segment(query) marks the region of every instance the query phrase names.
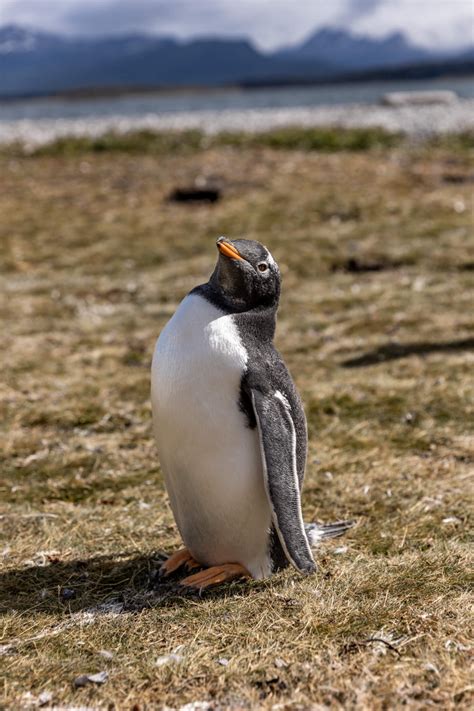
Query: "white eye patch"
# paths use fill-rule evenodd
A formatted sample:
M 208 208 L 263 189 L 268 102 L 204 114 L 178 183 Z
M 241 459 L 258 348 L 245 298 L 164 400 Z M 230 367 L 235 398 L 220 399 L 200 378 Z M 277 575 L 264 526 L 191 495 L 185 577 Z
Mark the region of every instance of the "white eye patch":
M 270 252 L 267 249 L 267 263 L 271 266 L 275 266 L 276 264 L 276 263 Z

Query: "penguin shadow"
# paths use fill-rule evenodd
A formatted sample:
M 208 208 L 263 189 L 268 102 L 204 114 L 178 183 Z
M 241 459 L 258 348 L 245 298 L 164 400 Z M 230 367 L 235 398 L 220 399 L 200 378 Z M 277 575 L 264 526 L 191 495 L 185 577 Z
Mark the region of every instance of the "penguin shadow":
M 160 565 L 167 556 L 163 551 L 152 555 L 138 555 L 125 552 L 117 555 L 102 555 L 90 558 L 64 561 L 54 558 L 43 564 L 19 567 L 0 572 L 0 615 L 13 612 L 32 615 L 40 613 L 55 614 L 62 611 L 71 613 L 88 612 L 100 614 L 139 611 L 146 608 L 181 605 L 191 598 L 195 601 L 213 598 L 244 596 L 263 583 L 255 581 L 237 581 L 199 592 L 182 587 L 178 582 L 187 574 L 183 571 L 167 578 L 160 576 Z
M 411 355 L 418 355 L 422 356 L 434 353 L 452 353 L 467 350 L 474 350 L 474 337 L 450 341 L 436 342 L 390 343 L 379 347 L 360 356 L 343 361 L 340 365 L 345 368 L 349 368 L 366 367 L 407 357 Z

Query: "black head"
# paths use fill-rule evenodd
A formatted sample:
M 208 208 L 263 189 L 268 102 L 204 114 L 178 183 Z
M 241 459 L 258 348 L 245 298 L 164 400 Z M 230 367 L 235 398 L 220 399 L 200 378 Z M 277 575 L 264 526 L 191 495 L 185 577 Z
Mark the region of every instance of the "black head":
M 219 255 L 216 267 L 210 279 L 211 286 L 218 291 L 229 309 L 236 312 L 240 312 L 259 307 L 276 308 L 278 304 L 280 293 L 280 272 L 277 264 L 268 250 L 263 245 L 256 241 L 240 239 L 231 241 L 221 236 L 216 243 L 219 251 Z

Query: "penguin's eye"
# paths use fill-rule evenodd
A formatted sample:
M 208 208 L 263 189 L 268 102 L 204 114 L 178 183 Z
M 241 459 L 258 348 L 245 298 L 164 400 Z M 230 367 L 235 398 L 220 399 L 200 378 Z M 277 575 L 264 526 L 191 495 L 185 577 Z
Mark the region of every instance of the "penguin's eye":
M 260 272 L 264 272 L 268 270 L 268 264 L 265 262 L 260 262 L 257 266 L 257 267 Z

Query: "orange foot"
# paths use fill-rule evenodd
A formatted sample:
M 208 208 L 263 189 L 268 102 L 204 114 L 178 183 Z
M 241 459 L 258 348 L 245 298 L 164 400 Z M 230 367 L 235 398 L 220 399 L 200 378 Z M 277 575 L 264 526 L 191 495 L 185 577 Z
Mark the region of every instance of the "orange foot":
M 193 557 L 186 548 L 184 548 L 171 555 L 160 567 L 160 573 L 165 577 L 167 577 L 179 569 L 184 566 L 189 571 L 202 566 Z
M 211 567 L 189 576 L 179 583 L 183 586 L 200 590 L 231 580 L 242 577 L 250 577 L 249 572 L 240 564 L 230 563 Z

